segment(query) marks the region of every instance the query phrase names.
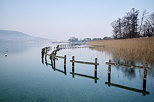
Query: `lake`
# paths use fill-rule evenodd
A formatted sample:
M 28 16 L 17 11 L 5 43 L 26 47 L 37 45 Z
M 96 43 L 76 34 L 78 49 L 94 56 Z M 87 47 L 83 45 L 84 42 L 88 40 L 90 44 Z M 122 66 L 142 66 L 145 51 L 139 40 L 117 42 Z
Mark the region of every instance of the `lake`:
M 82 48 L 64 49 L 59 51 L 56 55 L 62 56 L 67 55 L 66 62 L 66 73 L 64 73 L 64 60 L 60 59 L 56 60 L 55 69 L 51 67 L 51 62 L 48 57 L 46 61 L 41 59 L 41 48 L 48 46 L 52 46 L 52 51 L 56 45 L 57 44 L 16 44 L 12 45 L 8 44 L 0 47 L 0 102 L 103 102 L 154 102 L 154 68 L 150 68 L 147 72 L 147 80 L 143 84 L 143 79 L 144 75 L 143 73 L 144 69 L 134 69 L 125 67 L 115 66 L 111 66 L 111 70 L 110 83 L 108 77 L 108 65 L 104 63 L 109 62 L 109 59 L 113 60 L 113 56 L 109 53 L 88 48 Z M 97 77 L 100 79 L 96 80 L 87 76 L 94 76 L 94 65 L 81 64 L 75 63 L 74 68 L 76 72 L 84 76 L 74 75 L 70 74 L 72 71 L 72 64 L 70 61 L 72 58 L 72 56 L 75 56 L 75 60 L 91 62 L 95 62 L 95 58 L 97 58 L 99 65 L 97 68 Z M 6 52 L 9 56 L 3 56 Z M 144 90 L 147 94 L 143 92 Z M 5 51 L 8 49 L 8 52 Z

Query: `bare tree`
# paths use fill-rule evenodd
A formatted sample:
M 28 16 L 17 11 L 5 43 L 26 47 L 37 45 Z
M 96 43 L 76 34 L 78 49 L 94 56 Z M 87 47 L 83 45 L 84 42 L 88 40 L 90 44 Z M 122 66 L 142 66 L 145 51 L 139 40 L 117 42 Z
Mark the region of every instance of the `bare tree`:
M 142 35 L 141 30 L 142 32 L 142 26 L 145 16 L 147 12 L 145 9 L 142 14 L 141 21 L 139 22 L 141 22 L 139 27 L 139 31 L 140 37 Z
M 130 12 L 127 13 L 126 16 L 125 16 L 122 18 L 118 18 L 118 20 L 116 20 L 113 22 L 111 24 L 113 28 L 113 34 L 114 32 L 113 37 L 115 38 L 119 38 L 117 39 L 122 38 L 134 38 L 139 37 L 138 28 L 138 20 L 139 10 L 135 10 L 133 7 L 130 11 Z
M 113 28 L 113 34 L 114 32 L 113 37 L 116 39 L 122 38 L 122 31 L 121 30 L 122 26 L 121 28 L 122 23 L 121 22 L 121 18 L 117 19 L 119 20 L 116 20 L 113 22 L 111 24 Z
M 142 28 L 141 32 L 143 37 L 149 37 L 154 36 L 154 13 L 152 13 L 152 14 L 148 16 L 148 17 L 144 22 L 142 26 Z

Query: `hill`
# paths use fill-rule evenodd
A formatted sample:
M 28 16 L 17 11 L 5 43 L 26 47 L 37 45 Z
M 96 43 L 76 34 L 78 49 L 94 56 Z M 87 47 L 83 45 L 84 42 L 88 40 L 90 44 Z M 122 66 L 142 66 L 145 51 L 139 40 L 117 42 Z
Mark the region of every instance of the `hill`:
M 48 40 L 46 39 L 37 37 L 31 36 L 27 34 L 21 32 L 8 30 L 0 30 L 0 41 L 1 43 L 5 43 L 8 42 L 6 43 L 12 42 L 10 43 L 17 42 L 22 42 L 20 43 L 25 42 L 40 42 L 44 40 Z

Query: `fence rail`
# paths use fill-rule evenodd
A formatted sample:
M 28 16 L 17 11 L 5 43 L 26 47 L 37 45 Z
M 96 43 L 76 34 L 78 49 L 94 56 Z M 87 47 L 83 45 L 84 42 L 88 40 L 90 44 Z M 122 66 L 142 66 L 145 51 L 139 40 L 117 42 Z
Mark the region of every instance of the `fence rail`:
M 110 62 L 106 62 L 107 66 L 108 65 L 121 66 L 125 67 L 134 68 L 150 68 L 146 66 L 138 66 L 134 65 L 122 64 L 114 63 Z
M 78 63 L 85 64 L 95 65 L 99 65 L 99 63 L 91 62 L 79 61 L 74 60 L 70 60 L 70 62 Z
M 69 61 L 72 62 L 72 73 L 73 73 L 75 74 L 74 65 L 76 63 L 87 64 L 96 66 L 94 68 L 94 77 L 97 78 L 97 67 L 99 64 L 97 62 L 97 58 L 95 58 L 95 62 L 90 62 L 80 61 L 76 61 L 74 56 L 72 56 L 72 60 Z M 72 74 L 73 75 L 74 78 L 74 75 Z M 79 75 L 79 74 L 78 73 L 78 75 Z

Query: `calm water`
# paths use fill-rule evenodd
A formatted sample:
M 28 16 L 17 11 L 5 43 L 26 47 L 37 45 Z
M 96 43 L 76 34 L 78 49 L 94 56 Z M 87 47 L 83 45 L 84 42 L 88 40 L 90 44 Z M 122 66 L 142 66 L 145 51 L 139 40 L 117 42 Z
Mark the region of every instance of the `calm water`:
M 108 65 L 104 64 L 110 59 L 112 59 L 112 56 L 104 52 L 101 52 L 87 48 L 70 49 L 66 49 L 59 51 L 57 55 L 61 55 L 62 56 L 67 55 L 67 61 L 66 74 L 62 73 L 64 69 L 63 60 L 59 58 L 56 62 L 56 71 L 49 65 L 50 61 L 47 57 L 47 65 L 44 60 L 44 64 L 42 63 L 41 54 L 41 49 L 49 45 L 45 45 L 24 45 L 8 46 L 8 45 L 0 47 L 0 102 L 103 102 L 147 102 L 154 102 L 154 68 L 149 70 L 148 71 L 146 86 L 146 90 L 150 93 L 145 95 L 143 93 L 137 92 L 122 88 L 119 88 L 118 85 L 124 86 L 141 90 L 143 90 L 143 69 L 134 69 L 118 67 L 112 66 L 111 71 L 111 83 L 116 84 L 116 86 L 109 86 L 104 82 L 108 82 Z M 70 61 L 73 55 L 76 60 L 80 60 L 94 62 L 97 57 L 99 65 L 98 68 L 98 73 L 97 75 L 99 79 L 96 83 L 94 79 L 79 76 L 75 75 L 74 79 L 70 73 L 72 70 L 72 64 Z M 94 76 L 94 65 L 75 64 L 75 72 L 91 76 Z M 7 57 L 4 56 L 6 47 L 8 48 Z

